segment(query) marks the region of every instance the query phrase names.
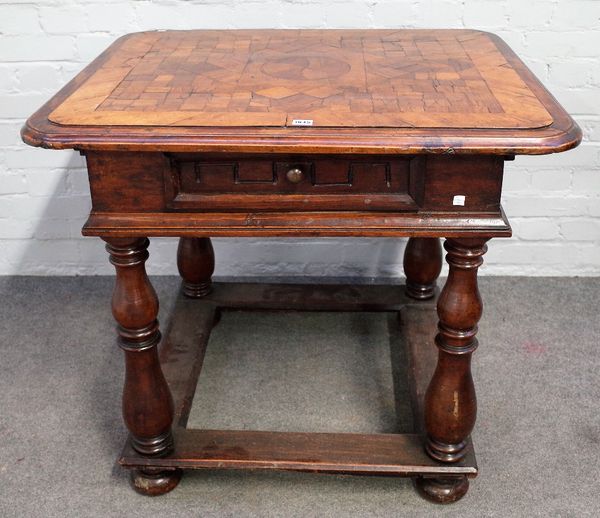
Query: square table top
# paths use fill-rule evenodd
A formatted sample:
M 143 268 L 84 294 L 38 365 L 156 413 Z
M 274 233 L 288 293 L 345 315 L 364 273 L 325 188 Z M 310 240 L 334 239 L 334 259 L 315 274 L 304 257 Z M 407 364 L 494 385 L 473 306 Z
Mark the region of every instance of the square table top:
M 242 152 L 246 146 L 259 151 L 289 145 L 294 151 L 347 152 L 368 147 L 370 152 L 415 152 L 415 148 L 432 152 L 483 152 L 486 147 L 501 153 L 539 153 L 563 150 L 578 144 L 580 129 L 508 47 L 497 36 L 474 30 L 198 30 L 194 31 L 156 31 L 131 34 L 118 40 L 30 120 L 22 133 L 28 143 L 51 147 L 110 148 L 152 146 L 165 149 L 200 150 L 216 147 Z

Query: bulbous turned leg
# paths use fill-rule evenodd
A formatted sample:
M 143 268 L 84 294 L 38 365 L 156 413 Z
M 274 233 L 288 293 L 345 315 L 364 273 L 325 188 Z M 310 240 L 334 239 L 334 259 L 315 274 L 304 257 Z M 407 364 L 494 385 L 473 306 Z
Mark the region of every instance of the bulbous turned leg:
M 173 416 L 173 400 L 158 359 L 157 346 L 161 336 L 157 319 L 158 299 L 145 271 L 145 262 L 148 257 L 148 238 L 111 238 L 106 240 L 111 263 L 116 267 L 116 281 L 112 301 L 112 313 L 118 324 L 119 344 L 125 354 L 125 378 L 122 405 L 124 421 L 130 433 L 131 446 L 141 455 L 158 456 L 169 453 L 173 446 L 171 427 Z M 168 492 L 176 486 L 181 474 L 170 471 L 163 472 L 150 471 L 139 474 L 133 473 L 134 487 L 141 493 L 152 495 Z M 148 479 L 144 485 L 142 478 Z
M 438 238 L 410 238 L 405 249 L 403 262 L 406 279 L 406 294 L 412 298 L 422 300 L 428 299 L 433 297 L 435 292 L 436 281 L 441 271 L 442 263 L 442 255 L 440 242 Z
M 187 296 L 193 298 L 200 298 L 206 296 L 211 290 L 211 277 L 214 271 L 215 264 L 213 247 L 210 238 L 192 238 L 182 237 L 180 239 L 177 254 L 177 263 L 179 272 L 183 280 L 183 293 Z
M 483 256 L 487 249 L 486 239 L 476 238 L 447 239 L 444 246 L 447 252 L 446 259 L 450 266 L 448 278 L 438 300 L 437 307 L 439 320 L 438 331 L 435 341 L 438 348 L 438 362 L 425 396 L 425 409 L 426 451 L 433 458 L 441 462 L 452 463 L 459 461 L 465 456 L 469 436 L 476 421 L 476 396 L 471 371 L 471 357 L 478 344 L 476 337 L 477 325 L 482 313 L 482 304 L 477 285 L 477 270 L 483 262 Z M 456 500 L 467 492 L 468 481 L 459 482 L 455 479 L 424 479 L 419 483 L 420 491 L 432 499 L 439 502 Z

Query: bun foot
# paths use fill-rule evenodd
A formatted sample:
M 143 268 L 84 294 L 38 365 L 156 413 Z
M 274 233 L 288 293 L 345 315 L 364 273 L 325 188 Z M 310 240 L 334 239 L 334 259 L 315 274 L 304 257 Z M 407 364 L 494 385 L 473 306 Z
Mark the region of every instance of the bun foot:
M 144 470 L 132 470 L 130 477 L 132 486 L 135 491 L 143 495 L 150 496 L 158 496 L 172 491 L 178 484 L 182 476 L 182 470 L 178 469 L 166 471 L 165 470 L 157 471 L 150 469 Z
M 416 487 L 420 495 L 427 500 L 439 504 L 449 504 L 458 501 L 467 493 L 469 486 L 469 479 L 465 476 L 460 477 L 436 478 L 426 478 L 420 477 L 415 480 Z

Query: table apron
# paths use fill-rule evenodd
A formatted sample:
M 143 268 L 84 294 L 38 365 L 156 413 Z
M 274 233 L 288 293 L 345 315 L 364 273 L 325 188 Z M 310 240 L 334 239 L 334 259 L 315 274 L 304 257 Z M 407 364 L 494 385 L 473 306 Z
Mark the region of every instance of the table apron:
M 92 211 L 83 231 L 83 235 L 120 237 L 135 236 L 321 236 L 456 237 L 477 235 L 483 237 L 508 237 L 512 232 L 500 205 L 504 161 L 507 157 L 491 155 L 463 156 L 323 155 L 129 152 L 87 151 L 86 155 L 92 198 Z

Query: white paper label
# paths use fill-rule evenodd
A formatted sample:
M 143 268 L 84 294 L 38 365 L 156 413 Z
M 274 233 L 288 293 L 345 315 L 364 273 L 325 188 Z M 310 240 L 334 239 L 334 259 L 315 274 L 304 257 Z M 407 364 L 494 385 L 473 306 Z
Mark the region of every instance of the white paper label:
M 313 120 L 307 119 L 293 119 L 292 121 L 292 125 L 295 126 L 312 126 L 313 124 Z
M 453 198 L 453 205 L 458 206 L 464 206 L 466 197 L 465 195 L 455 195 Z

